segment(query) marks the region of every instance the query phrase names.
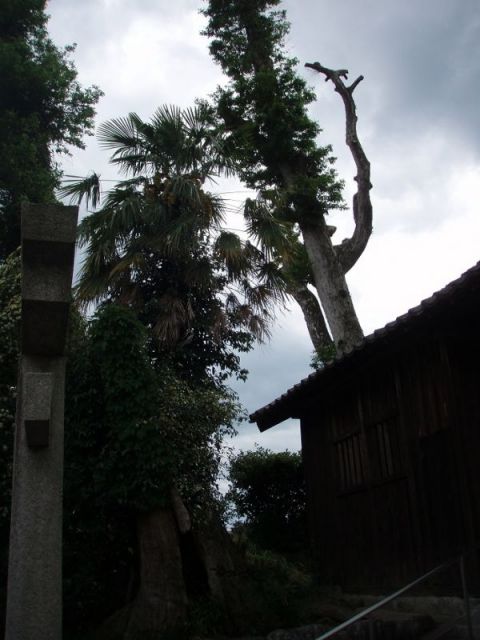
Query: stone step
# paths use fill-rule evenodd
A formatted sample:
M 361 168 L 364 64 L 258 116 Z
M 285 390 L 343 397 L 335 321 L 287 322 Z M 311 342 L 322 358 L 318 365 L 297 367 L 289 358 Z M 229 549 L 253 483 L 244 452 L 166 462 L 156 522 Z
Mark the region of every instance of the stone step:
M 451 629 L 442 635 L 438 636 L 438 640 L 470 640 L 469 632 L 467 624 L 455 624 Z M 474 640 L 480 640 L 480 626 L 474 625 L 472 628 Z

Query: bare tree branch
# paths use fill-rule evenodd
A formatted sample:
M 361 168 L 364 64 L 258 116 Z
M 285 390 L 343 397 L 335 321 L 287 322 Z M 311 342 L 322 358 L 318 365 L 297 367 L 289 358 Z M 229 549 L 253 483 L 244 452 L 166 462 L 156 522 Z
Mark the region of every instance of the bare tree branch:
M 357 191 L 353 198 L 353 215 L 355 223 L 355 228 L 351 237 L 342 241 L 340 245 L 334 246 L 345 274 L 351 269 L 364 251 L 372 232 L 372 206 L 370 198 L 370 190 L 372 186 L 370 180 L 370 164 L 359 141 L 357 133 L 357 123 L 356 106 L 353 97 L 353 91 L 364 78 L 360 75 L 350 86 L 346 86 L 342 78 L 347 79 L 348 73 L 347 69 L 334 70 L 324 67 L 318 62 L 304 64 L 305 66 L 325 75 L 325 81 L 332 80 L 336 90 L 341 96 L 345 105 L 346 125 L 346 143 L 350 150 L 357 169 L 355 179 L 357 183 Z
M 315 350 L 320 355 L 333 345 L 324 317 L 323 313 L 317 298 L 308 288 L 306 284 L 300 284 L 293 282 L 289 282 L 288 288 L 288 292 L 296 301 L 302 310 L 310 337 Z

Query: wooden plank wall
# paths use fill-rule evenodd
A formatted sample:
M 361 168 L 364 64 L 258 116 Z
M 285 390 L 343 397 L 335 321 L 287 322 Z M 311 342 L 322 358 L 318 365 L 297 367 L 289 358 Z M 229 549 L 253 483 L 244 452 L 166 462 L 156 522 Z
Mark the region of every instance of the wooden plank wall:
M 373 361 L 344 381 L 340 390 L 324 392 L 302 418 L 302 441 L 309 498 L 309 523 L 321 579 L 326 583 L 339 584 L 349 589 L 380 591 L 400 585 L 457 553 L 480 537 L 480 393 L 478 367 L 480 352 L 474 364 L 468 355 L 449 339 L 421 336 L 418 341 L 391 357 Z

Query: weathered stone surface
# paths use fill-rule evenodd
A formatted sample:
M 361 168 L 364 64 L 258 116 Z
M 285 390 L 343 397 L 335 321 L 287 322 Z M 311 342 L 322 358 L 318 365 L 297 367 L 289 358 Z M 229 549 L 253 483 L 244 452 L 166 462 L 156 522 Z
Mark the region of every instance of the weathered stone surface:
M 70 269 L 56 263 L 49 264 L 45 262 L 37 264 L 24 262 L 22 276 L 22 298 L 26 300 L 36 301 L 59 302 L 69 303 L 71 300 L 71 291 L 72 273 Z
M 6 640 L 62 640 L 62 518 L 63 440 L 65 361 L 63 354 L 66 336 L 73 269 L 74 247 L 78 208 L 74 207 L 28 205 L 22 209 L 22 351 L 18 387 L 10 539 L 9 568 L 7 591 Z
M 272 632 L 266 636 L 267 640 L 314 640 L 330 629 L 327 625 L 319 624 L 313 624 L 309 625 L 306 625 L 299 627 L 287 629 L 279 629 Z
M 385 611 L 381 614 L 379 610 L 377 617 L 369 617 L 361 620 L 334 635 L 337 640 L 369 640 L 373 637 L 379 640 L 416 640 L 433 627 L 433 621 L 426 616 L 399 614 Z M 331 629 L 332 625 L 318 624 L 311 624 L 300 627 L 276 630 L 267 635 L 267 640 L 314 640 Z
M 50 356 L 63 356 L 71 295 L 76 226 L 78 211 L 77 207 L 64 207 L 56 205 L 25 205 L 22 210 L 22 353 L 33 355 Z
M 65 343 L 69 314 L 69 303 L 22 300 L 22 321 L 21 325 L 22 343 L 22 353 L 26 354 L 51 357 L 64 355 Z
M 53 377 L 51 373 L 42 373 L 26 372 L 23 381 L 24 415 L 24 422 L 28 446 L 35 447 L 48 446 L 50 421 L 53 390 Z
M 27 445 L 25 429 L 16 428 L 10 544 L 7 602 L 6 640 L 60 640 L 62 636 L 62 516 L 63 450 L 64 383 L 65 358 L 43 359 L 23 356 L 17 407 L 17 425 L 22 425 L 24 418 L 24 394 L 22 378 L 28 373 L 52 374 L 52 396 L 49 447 L 34 450 Z
M 64 243 L 71 244 L 75 244 L 78 211 L 78 207 L 74 206 L 67 206 L 36 204 L 25 204 L 22 206 L 21 219 L 21 223 L 22 243 L 34 242 L 38 241 L 52 243 Z

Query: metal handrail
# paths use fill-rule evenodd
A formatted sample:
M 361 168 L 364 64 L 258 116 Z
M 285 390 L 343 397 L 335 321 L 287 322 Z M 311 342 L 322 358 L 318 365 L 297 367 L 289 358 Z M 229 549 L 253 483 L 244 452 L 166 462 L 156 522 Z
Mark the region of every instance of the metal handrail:
M 393 593 L 385 597 L 378 602 L 364 609 L 347 620 L 321 635 L 315 640 L 326 640 L 341 631 L 349 627 L 363 618 L 367 615 L 377 610 L 409 590 L 418 585 L 437 573 L 445 569 L 458 563 L 460 570 L 465 610 L 465 615 L 467 619 L 468 635 L 469 640 L 474 640 L 472 623 L 470 605 L 470 599 L 467 586 L 465 572 L 465 560 L 463 555 L 439 565 Z

